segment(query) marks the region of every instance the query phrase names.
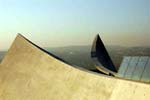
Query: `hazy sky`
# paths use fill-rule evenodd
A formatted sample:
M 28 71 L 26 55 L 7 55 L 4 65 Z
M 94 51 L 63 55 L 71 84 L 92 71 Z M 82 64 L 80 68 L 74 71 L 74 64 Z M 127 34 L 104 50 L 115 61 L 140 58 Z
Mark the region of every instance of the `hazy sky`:
M 11 44 L 15 37 L 18 32 L 22 34 L 35 43 L 41 46 L 46 47 L 56 46 L 79 45 L 84 45 L 91 44 L 94 38 L 95 34 L 99 33 L 105 44 L 113 45 L 134 46 L 146 46 L 146 45 L 150 46 L 150 0 L 0 0 L 0 50 L 7 49 Z

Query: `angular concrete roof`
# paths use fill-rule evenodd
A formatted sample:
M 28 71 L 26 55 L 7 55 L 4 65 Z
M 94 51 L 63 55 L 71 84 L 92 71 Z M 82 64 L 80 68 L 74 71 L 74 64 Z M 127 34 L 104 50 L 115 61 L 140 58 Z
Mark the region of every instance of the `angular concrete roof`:
M 18 35 L 8 52 L 4 58 L 0 66 L 0 100 L 149 100 L 150 96 L 150 85 L 148 84 L 141 83 L 124 80 L 113 78 L 115 77 L 110 77 L 99 74 L 93 73 L 89 71 L 85 71 L 74 67 L 62 61 L 53 55 L 40 48 L 32 43 L 22 36 Z

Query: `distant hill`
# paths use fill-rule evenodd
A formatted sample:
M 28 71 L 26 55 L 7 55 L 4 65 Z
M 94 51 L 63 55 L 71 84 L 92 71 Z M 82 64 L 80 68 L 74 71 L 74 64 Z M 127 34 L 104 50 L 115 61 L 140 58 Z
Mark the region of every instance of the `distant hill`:
M 95 69 L 94 65 L 90 57 L 90 55 L 91 47 L 89 46 L 70 46 L 68 47 L 51 48 L 44 48 L 47 50 L 59 57 L 70 63 L 74 65 L 80 66 L 88 69 Z
M 86 68 L 91 70 L 95 70 L 95 68 L 90 56 L 91 48 L 91 46 L 70 46 L 66 47 L 52 48 L 44 48 L 47 50 L 61 58 L 71 63 L 72 64 Z M 129 47 L 113 46 L 106 46 L 107 50 L 108 50 L 109 54 L 113 61 L 117 69 L 119 68 L 121 61 L 122 63 L 123 56 L 150 56 L 150 47 Z
M 69 46 L 65 47 L 49 48 L 51 47 L 44 48 L 48 51 L 59 57 L 72 64 L 75 65 L 86 68 L 90 70 L 95 70 L 95 68 L 90 56 L 91 48 L 92 47 L 88 45 L 86 46 Z M 113 46 L 106 46 L 107 49 L 116 67 L 119 68 L 121 62 L 123 58 L 123 56 L 150 56 L 150 47 L 129 47 Z M 4 52 L 0 52 L 0 58 L 1 60 L 6 52 L 2 51 Z
M 4 51 L 0 51 L 0 63 L 3 58 L 6 52 Z

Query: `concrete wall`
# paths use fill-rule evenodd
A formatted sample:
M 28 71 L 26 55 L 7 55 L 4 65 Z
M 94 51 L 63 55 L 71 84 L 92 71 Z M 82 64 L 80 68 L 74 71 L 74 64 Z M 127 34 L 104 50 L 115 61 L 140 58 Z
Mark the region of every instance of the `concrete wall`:
M 0 65 L 0 100 L 150 100 L 150 84 L 145 84 L 117 79 L 111 77 L 103 76 L 103 75 L 81 70 L 67 64 L 53 57 L 42 51 L 36 47 L 19 34 Z

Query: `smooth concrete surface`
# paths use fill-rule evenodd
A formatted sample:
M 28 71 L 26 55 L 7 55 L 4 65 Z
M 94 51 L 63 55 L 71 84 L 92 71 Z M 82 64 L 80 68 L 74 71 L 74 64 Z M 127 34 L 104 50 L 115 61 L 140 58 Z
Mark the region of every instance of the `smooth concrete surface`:
M 73 67 L 51 56 L 44 52 L 40 49 L 36 47 L 20 35 L 18 35 L 8 52 L 4 58 L 0 66 L 0 100 L 150 100 L 150 85 L 148 84 L 133 82 L 114 78 L 96 74 L 91 72 L 81 70 Z

